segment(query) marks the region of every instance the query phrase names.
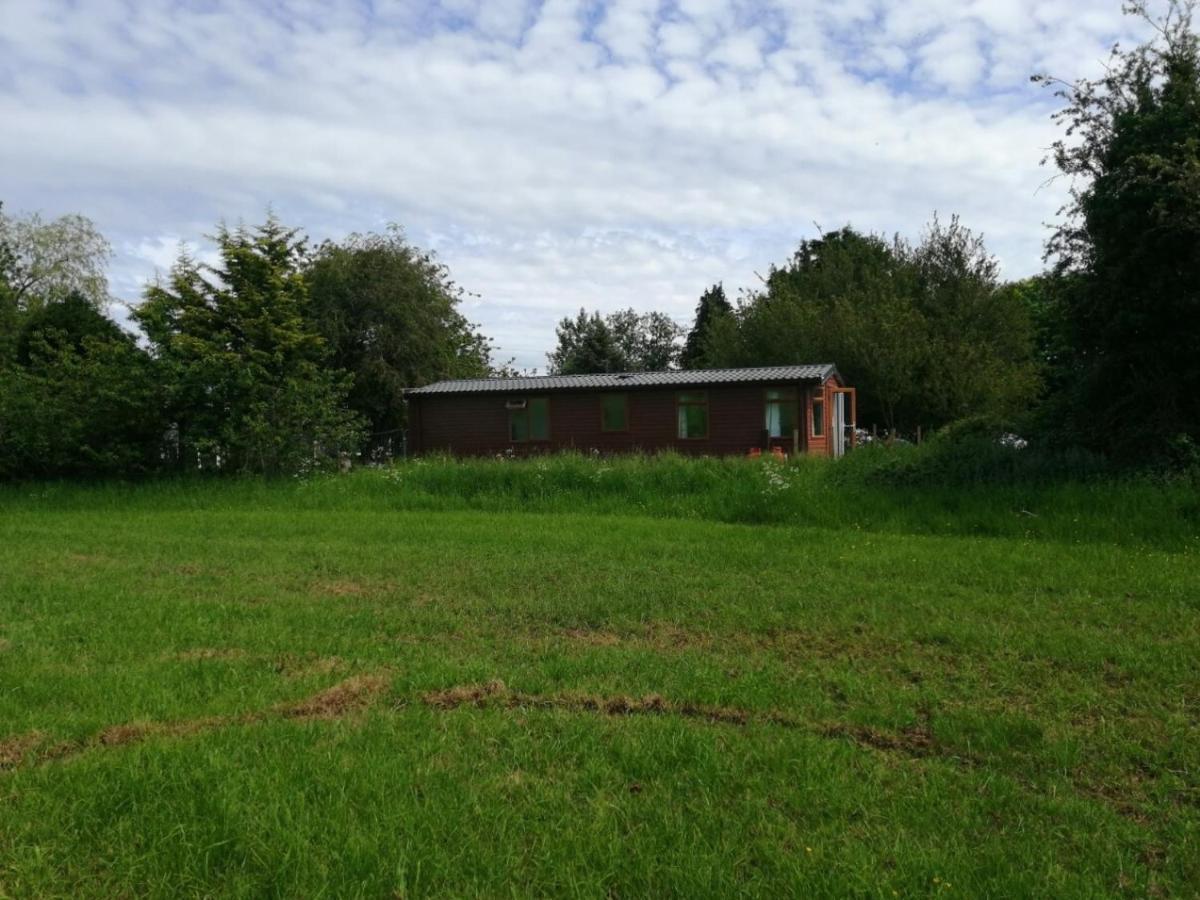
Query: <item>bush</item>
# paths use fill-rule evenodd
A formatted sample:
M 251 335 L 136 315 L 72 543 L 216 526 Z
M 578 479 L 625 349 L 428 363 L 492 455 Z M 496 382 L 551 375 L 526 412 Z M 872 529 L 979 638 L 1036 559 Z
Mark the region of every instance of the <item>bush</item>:
M 857 483 L 919 486 L 997 484 L 1007 485 L 1042 484 L 1057 482 L 1087 482 L 1115 474 L 1110 464 L 1098 455 L 1079 448 L 1054 448 L 1038 442 L 1028 442 L 1016 435 L 1008 422 L 984 416 L 962 419 L 936 432 L 923 445 L 874 445 L 856 450 L 841 463 L 835 476 L 843 483 Z

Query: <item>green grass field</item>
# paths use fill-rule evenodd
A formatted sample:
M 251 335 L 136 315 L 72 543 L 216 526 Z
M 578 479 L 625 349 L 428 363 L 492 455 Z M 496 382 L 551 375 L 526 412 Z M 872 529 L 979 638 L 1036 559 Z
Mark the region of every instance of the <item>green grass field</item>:
M 834 465 L 565 458 L 537 463 L 423 463 L 296 482 L 202 481 L 83 487 L 38 485 L 0 490 L 0 896 L 707 896 L 1186 896 L 1200 893 L 1200 503 L 1193 487 L 1139 483 L 1014 487 L 874 488 L 842 478 Z

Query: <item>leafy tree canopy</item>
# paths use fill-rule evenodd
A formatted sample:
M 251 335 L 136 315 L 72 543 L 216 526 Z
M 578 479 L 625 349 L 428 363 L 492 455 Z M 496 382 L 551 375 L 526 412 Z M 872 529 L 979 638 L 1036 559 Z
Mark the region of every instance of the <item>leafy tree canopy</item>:
M 491 369 L 489 341 L 458 311 L 464 292 L 451 280 L 448 270 L 430 254 L 410 245 L 399 228 L 393 225 L 385 234 L 352 235 L 344 241 L 322 243 L 305 270 L 315 325 L 329 347 L 329 365 L 353 374 L 354 382 L 349 397 L 350 406 L 367 420 L 372 431 L 378 433 L 400 428 L 405 420 L 402 389 L 445 378 L 465 378 L 487 375 Z
M 1067 345 L 1072 348 L 1077 379 L 1068 424 L 1077 439 L 1131 460 L 1162 453 L 1177 440 L 1200 441 L 1200 283 L 1200 42 L 1193 24 L 1192 0 L 1167 0 L 1165 15 L 1155 20 L 1144 2 L 1128 3 L 1126 11 L 1153 24 L 1155 38 L 1129 51 L 1114 48 L 1103 78 L 1067 83 L 1041 75 L 1034 78 L 1053 87 L 1065 105 L 1055 116 L 1066 135 L 1054 144 L 1050 158 L 1073 185 L 1063 220 L 1046 249 L 1059 275 L 1070 277 L 1070 289 L 1062 295 Z
M 202 265 L 183 254 L 165 282 L 150 285 L 134 314 L 163 365 L 171 388 L 171 409 L 177 422 L 179 449 L 184 459 L 235 471 L 270 473 L 293 472 L 357 447 L 359 420 L 345 406 L 349 378 L 325 367 L 328 347 L 312 322 L 306 279 L 307 244 L 303 237 L 271 217 L 260 227 L 231 230 L 221 225 L 215 237 L 221 262 L 215 266 Z
M 996 265 L 979 238 L 954 219 L 946 226 L 935 219 L 917 246 L 845 228 L 802 243 L 787 266 L 771 268 L 764 289 L 748 296 L 729 319 L 712 329 L 708 342 L 710 364 L 736 366 L 833 362 L 859 391 L 859 423 L 877 422 L 887 427 L 935 426 L 969 414 L 1011 415 L 1019 412 L 1036 391 L 1037 382 L 1028 312 L 1018 300 L 999 290 Z
M 29 314 L 20 329 L 18 359 L 0 380 L 0 477 L 73 476 L 88 474 L 131 474 L 157 466 L 165 429 L 160 382 L 153 360 L 137 346 L 135 340 L 97 310 L 88 298 L 70 293 L 63 299 Z
M 678 360 L 680 328 L 669 316 L 660 312 L 639 313 L 631 308 L 614 312 L 604 316 L 581 309 L 576 317 L 562 319 L 556 329 L 558 347 L 547 356 L 551 374 L 580 374 L 629 371 L 662 371 L 673 367 Z
M 111 255 L 110 245 L 88 218 L 72 213 L 46 222 L 37 213 L 21 217 L 10 217 L 0 208 L 0 292 L 21 312 L 31 312 L 48 303 L 59 301 L 73 293 L 83 297 L 99 309 L 103 309 L 109 301 L 105 271 Z

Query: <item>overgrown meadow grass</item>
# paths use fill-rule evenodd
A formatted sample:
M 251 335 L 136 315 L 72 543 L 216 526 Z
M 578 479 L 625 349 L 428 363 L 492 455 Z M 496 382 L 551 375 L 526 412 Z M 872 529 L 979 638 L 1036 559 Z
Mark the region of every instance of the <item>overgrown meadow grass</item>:
M 0 896 L 224 895 L 347 896 L 646 895 L 1003 896 L 1194 895 L 1200 885 L 1200 569 L 1197 565 L 1197 493 L 1191 482 L 1048 478 L 987 484 L 950 472 L 939 485 L 924 451 L 860 453 L 838 463 L 659 458 L 412 461 L 381 470 L 272 483 L 230 479 L 17 487 L 0 490 Z
M 1085 467 L 1088 478 L 1064 477 L 1061 469 L 1032 463 L 1023 470 L 1004 461 L 974 470 L 951 458 L 949 471 L 940 471 L 941 456 L 919 447 L 862 449 L 840 461 L 801 457 L 787 462 L 673 455 L 600 457 L 571 453 L 520 460 L 428 458 L 403 461 L 382 469 L 361 469 L 348 476 L 313 476 L 273 482 L 253 479 L 189 478 L 145 484 L 110 482 L 94 485 L 54 483 L 7 491 L 25 507 L 68 509 L 78 507 L 214 509 L 249 505 L 265 509 L 395 511 L 583 512 L 609 516 L 638 516 L 920 534 L 1003 536 L 1057 541 L 1096 541 L 1177 549 L 1200 548 L 1200 479 L 1139 477 L 1101 478 Z M 1020 450 L 1002 455 L 1020 459 Z

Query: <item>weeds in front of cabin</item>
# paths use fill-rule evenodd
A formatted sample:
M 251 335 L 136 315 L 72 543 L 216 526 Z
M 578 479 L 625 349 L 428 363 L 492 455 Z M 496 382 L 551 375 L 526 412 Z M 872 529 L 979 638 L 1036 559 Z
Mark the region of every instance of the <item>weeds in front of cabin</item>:
M 283 485 L 251 479 L 175 479 L 136 485 L 105 483 L 93 485 L 48 484 L 30 488 L 0 488 L 0 505 L 6 497 L 19 498 L 17 505 L 59 508 L 108 502 L 123 509 L 130 503 L 152 507 L 208 509 L 252 503 L 264 508 L 578 513 L 833 528 L 845 531 L 1010 537 L 1065 542 L 1110 542 L 1171 549 L 1200 548 L 1200 478 L 1149 476 L 1099 479 L 1085 466 L 1075 478 L 1057 463 L 1011 461 L 1032 451 L 996 445 L 1004 463 L 984 479 L 980 470 L 947 462 L 943 476 L 939 465 L 961 452 L 930 441 L 922 446 L 864 447 L 839 460 L 801 457 L 786 460 L 681 456 L 676 454 L 614 456 L 568 453 L 520 459 L 426 457 L 342 474 L 317 474 Z M 1016 471 L 1043 473 L 1027 482 L 1011 480 Z

